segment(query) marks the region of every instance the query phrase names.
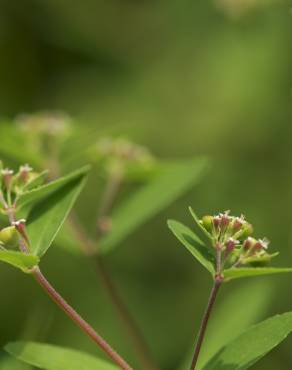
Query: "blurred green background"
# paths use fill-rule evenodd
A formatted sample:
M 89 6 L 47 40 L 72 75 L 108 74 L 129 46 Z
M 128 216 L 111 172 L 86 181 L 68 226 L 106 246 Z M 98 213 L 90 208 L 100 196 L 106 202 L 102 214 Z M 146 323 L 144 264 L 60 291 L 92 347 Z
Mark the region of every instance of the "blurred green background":
M 124 241 L 120 246 L 106 256 L 106 262 L 131 312 L 142 329 L 157 361 L 164 370 L 179 369 L 191 347 L 208 294 L 211 282 L 206 273 L 188 254 L 166 228 L 166 218 L 174 218 L 191 225 L 192 221 L 186 208 L 191 204 L 199 215 L 231 209 L 234 214 L 244 213 L 254 225 L 258 236 L 267 236 L 272 242 L 271 247 L 281 252 L 276 264 L 292 266 L 292 236 L 291 221 L 292 185 L 291 108 L 292 22 L 289 2 L 256 0 L 167 0 L 109 0 L 105 1 L 91 0 L 76 3 L 66 0 L 46 2 L 1 0 L 0 7 L 0 113 L 2 119 L 0 144 L 15 126 L 14 120 L 19 114 L 61 109 L 72 117 L 79 141 L 68 142 L 61 159 L 64 171 L 86 162 L 83 151 L 87 145 L 110 133 L 120 134 L 148 147 L 157 158 L 186 158 L 205 155 L 211 159 L 211 167 L 199 184 Z M 0 344 L 17 339 L 38 340 L 80 349 L 99 354 L 87 338 L 52 304 L 31 279 L 1 263 L 0 276 L 1 299 L 0 312 Z M 47 254 L 43 267 L 50 279 L 76 308 L 139 369 L 132 348 L 124 337 L 122 327 L 86 259 L 57 246 Z M 236 331 L 236 323 L 243 326 L 259 321 L 271 315 L 292 309 L 291 276 L 281 276 L 235 282 L 222 291 L 218 305 L 218 318 L 210 332 Z M 101 187 L 98 168 L 94 166 L 87 186 L 77 205 L 80 217 L 89 230 L 95 226 L 92 216 L 97 208 Z M 256 370 L 291 369 L 291 338 L 252 368 Z M 7 165 L 18 164 L 22 158 L 5 155 Z M 25 143 L 16 141 L 21 155 Z M 19 370 L 15 363 L 8 368 Z

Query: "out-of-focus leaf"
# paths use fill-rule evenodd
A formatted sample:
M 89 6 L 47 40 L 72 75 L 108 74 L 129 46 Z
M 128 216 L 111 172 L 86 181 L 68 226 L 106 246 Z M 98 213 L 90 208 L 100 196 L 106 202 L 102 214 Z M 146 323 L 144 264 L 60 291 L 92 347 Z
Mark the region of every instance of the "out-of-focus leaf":
M 263 357 L 286 338 L 288 334 L 292 332 L 292 311 L 284 314 L 275 316 L 260 323 L 252 327 L 246 331 L 220 350 L 203 368 L 203 370 L 245 370 L 249 368 Z
M 34 152 L 31 149 L 26 141 L 24 136 L 19 133 L 13 123 L 9 123 L 1 122 L 0 125 L 0 135 L 1 139 L 0 146 L 0 153 L 5 156 L 20 163 L 28 163 L 33 166 L 41 167 L 43 160 Z
M 180 196 L 198 182 L 207 166 L 207 160 L 204 158 L 165 163 L 162 167 L 160 172 L 146 185 L 122 205 L 114 211 L 112 216 L 113 226 L 111 233 L 104 237 L 99 246 L 101 251 L 106 252 L 114 247 L 140 226 Z
M 84 167 L 84 168 L 49 184 L 27 193 L 24 203 L 35 202 L 29 213 L 27 221 L 27 230 L 31 244 L 32 252 L 36 255 L 41 256 L 45 253 L 52 243 L 74 204 L 85 183 L 86 177 L 89 167 Z
M 23 189 L 25 193 L 26 192 L 32 190 L 32 189 L 37 187 L 43 184 L 45 180 L 46 176 L 47 176 L 49 171 L 48 170 L 44 170 L 35 177 L 25 185 Z
M 271 298 L 272 292 L 270 284 L 265 281 L 258 280 L 252 284 L 244 285 L 234 290 L 222 300 L 220 305 L 215 307 L 216 313 L 212 318 L 208 327 L 208 331 L 200 355 L 198 363 L 198 370 L 202 369 L 202 367 L 217 351 L 239 335 L 241 332 L 261 318 Z M 183 370 L 187 369 L 191 362 L 194 343 L 191 343 L 189 352 L 180 369 Z M 242 302 L 248 302 L 248 305 L 242 304 Z M 228 314 L 228 320 L 225 319 Z
M 206 246 L 202 242 L 189 228 L 182 224 L 176 221 L 168 220 L 168 225 L 170 229 L 178 239 L 189 251 L 206 269 L 210 272 L 213 277 L 215 273 L 214 264 L 215 266 L 215 260 L 214 256 Z
M 26 363 L 40 368 L 46 370 L 119 370 L 116 366 L 85 353 L 79 351 L 41 343 L 25 342 L 16 342 L 6 345 L 5 349 L 9 354 Z
M 252 268 L 254 267 L 250 267 L 246 268 L 233 268 L 225 270 L 224 271 L 224 275 L 225 281 L 229 281 L 235 279 L 247 277 L 266 275 L 282 273 L 292 272 L 292 268 L 287 268 L 265 267 L 258 267 Z
M 30 370 L 31 368 L 31 366 L 19 361 L 13 357 L 7 354 L 5 351 L 1 350 L 0 353 L 0 369 L 3 370 Z
M 4 250 L 0 250 L 0 261 L 5 262 L 15 267 L 20 269 L 24 272 L 28 272 L 29 268 L 30 269 L 39 263 L 39 259 L 37 256 L 23 253 L 15 251 Z

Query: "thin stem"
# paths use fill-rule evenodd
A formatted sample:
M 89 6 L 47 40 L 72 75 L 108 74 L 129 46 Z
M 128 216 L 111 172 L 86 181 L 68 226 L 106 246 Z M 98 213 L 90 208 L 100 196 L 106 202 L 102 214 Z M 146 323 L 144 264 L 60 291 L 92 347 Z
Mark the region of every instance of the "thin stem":
M 76 218 L 74 214 L 69 217 L 69 221 L 73 231 L 83 250 L 93 265 L 96 273 L 104 289 L 112 303 L 130 339 L 142 367 L 148 370 L 156 370 L 158 369 L 152 358 L 148 347 L 140 330 L 119 293 L 112 278 L 102 260 L 102 257 L 96 253 L 97 248 L 96 243 L 89 238 Z
M 196 342 L 195 349 L 191 365 L 190 370 L 194 370 L 196 367 L 199 356 L 204 339 L 206 331 L 210 316 L 216 300 L 220 286 L 221 286 L 222 282 L 221 280 L 215 280 L 209 299 L 207 307 L 203 317 L 199 331 L 198 337 Z
M 215 244 L 216 251 L 216 270 L 214 283 L 211 291 L 206 309 L 202 319 L 197 339 L 191 365 L 190 370 L 195 370 L 198 360 L 199 356 L 204 340 L 209 320 L 220 288 L 222 284 L 224 279 L 221 272 L 222 268 L 222 251 L 221 244 L 219 243 Z
M 118 172 L 109 176 L 105 189 L 104 193 L 101 200 L 101 204 L 99 208 L 98 215 L 98 219 L 100 219 L 107 216 L 112 207 L 121 185 L 123 177 L 122 175 L 123 174 Z
M 50 297 L 67 315 L 73 322 L 78 325 L 80 329 L 92 339 L 112 360 L 115 363 L 123 370 L 133 370 L 130 366 L 95 330 L 72 308 L 54 288 L 48 281 L 37 266 L 32 270 L 32 274 L 36 280 L 45 291 Z

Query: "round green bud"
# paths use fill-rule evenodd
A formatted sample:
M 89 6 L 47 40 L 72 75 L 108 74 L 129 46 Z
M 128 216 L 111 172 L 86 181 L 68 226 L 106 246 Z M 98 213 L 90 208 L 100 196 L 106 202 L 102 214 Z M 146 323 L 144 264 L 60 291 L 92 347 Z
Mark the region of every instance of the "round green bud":
M 14 247 L 16 247 L 19 241 L 19 237 L 18 232 L 15 227 L 16 226 L 8 226 L 10 227 L 3 228 L 0 232 L 0 243 L 5 246 L 13 248 Z
M 209 232 L 213 231 L 212 230 L 213 224 L 213 216 L 207 215 L 202 218 L 202 224 L 205 229 Z
M 251 224 L 247 223 L 245 223 L 242 227 L 242 233 L 241 238 L 245 239 L 252 235 L 253 231 L 253 226 Z

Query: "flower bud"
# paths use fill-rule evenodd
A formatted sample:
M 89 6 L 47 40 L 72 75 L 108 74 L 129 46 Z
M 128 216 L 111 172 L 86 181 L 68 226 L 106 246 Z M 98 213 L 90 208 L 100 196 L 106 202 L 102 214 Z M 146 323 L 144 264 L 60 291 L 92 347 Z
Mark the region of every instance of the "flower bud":
M 229 212 L 231 211 L 226 211 L 225 213 L 221 214 L 220 215 L 221 220 L 220 225 L 222 228 L 223 229 L 227 228 L 231 220 L 230 215 L 229 217 Z
M 18 233 L 15 227 L 16 226 L 8 226 L 10 227 L 3 228 L 0 232 L 0 243 L 4 245 L 5 246 L 12 247 L 12 248 L 17 246 L 19 240 Z
M 242 227 L 243 232 L 241 236 L 242 238 L 246 238 L 250 236 L 251 234 L 252 236 L 253 230 L 253 226 L 249 223 L 245 223 Z
M 232 224 L 232 228 L 234 232 L 235 232 L 239 231 L 246 222 L 244 219 L 244 216 L 240 216 L 242 217 L 235 217 L 233 222 Z
M 4 169 L 1 172 L 6 190 L 10 190 L 11 186 L 11 185 L 13 178 L 14 171 L 8 168 Z
M 21 166 L 19 170 L 19 175 L 18 175 L 21 182 L 25 184 L 26 183 L 28 182 L 30 175 L 33 169 L 27 164 Z
M 209 215 L 207 215 L 202 218 L 202 224 L 205 229 L 209 232 L 211 232 L 213 227 L 213 221 L 214 217 Z
M 253 248 L 257 241 L 255 241 L 257 240 L 251 237 L 249 237 L 244 241 L 243 245 L 244 251 L 249 251 Z
M 221 217 L 219 216 L 214 216 L 213 219 L 213 223 L 216 230 L 218 230 L 219 227 L 221 222 Z
M 254 247 L 257 250 L 267 250 L 269 244 L 269 240 L 265 238 L 261 239 L 259 239 L 256 243 Z
M 230 252 L 228 253 L 232 252 L 239 243 L 239 241 L 232 238 L 229 238 L 225 244 L 226 246 L 226 251 Z

